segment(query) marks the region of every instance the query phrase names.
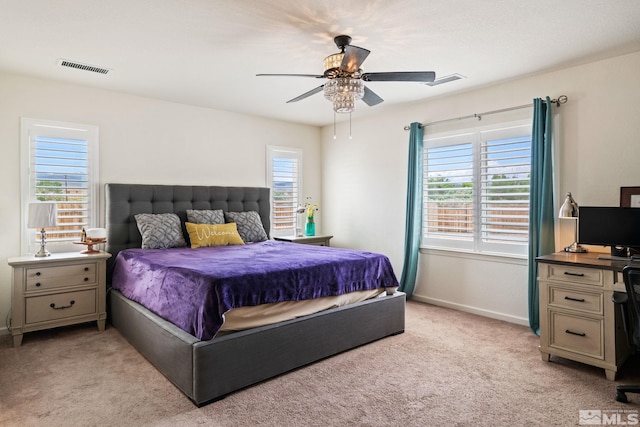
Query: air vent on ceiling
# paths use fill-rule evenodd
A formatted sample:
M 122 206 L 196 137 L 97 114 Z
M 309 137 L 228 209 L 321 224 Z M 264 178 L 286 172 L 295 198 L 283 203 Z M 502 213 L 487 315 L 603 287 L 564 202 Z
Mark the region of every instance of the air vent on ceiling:
M 86 64 L 81 63 L 63 59 L 58 59 L 58 65 L 63 67 L 67 67 L 81 70 L 93 72 L 101 74 L 105 74 L 109 73 L 110 69 L 102 67 Z
M 446 83 L 465 78 L 465 77 L 461 75 L 456 73 L 457 74 L 453 74 L 439 78 L 435 80 L 432 82 L 425 83 L 425 85 L 432 86 L 434 86 Z

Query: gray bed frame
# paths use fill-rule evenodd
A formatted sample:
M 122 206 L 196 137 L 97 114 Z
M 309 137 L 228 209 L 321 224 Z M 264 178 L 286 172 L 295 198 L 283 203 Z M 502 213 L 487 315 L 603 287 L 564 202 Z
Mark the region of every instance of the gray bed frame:
M 319 360 L 379 339 L 404 332 L 406 295 L 400 292 L 284 322 L 223 335 L 208 341 L 201 341 L 158 316 L 114 290 L 109 290 L 109 322 L 161 372 L 198 406 L 217 400 L 232 392 Z M 138 213 L 176 213 L 185 222 L 187 209 L 222 209 L 226 211 L 258 211 L 266 231 L 270 230 L 269 188 L 256 187 L 231 187 L 119 184 L 105 184 L 107 243 L 105 249 L 113 255 L 108 264 L 107 277 L 110 285 L 113 262 L 120 250 L 141 246 L 141 238 L 133 216 Z

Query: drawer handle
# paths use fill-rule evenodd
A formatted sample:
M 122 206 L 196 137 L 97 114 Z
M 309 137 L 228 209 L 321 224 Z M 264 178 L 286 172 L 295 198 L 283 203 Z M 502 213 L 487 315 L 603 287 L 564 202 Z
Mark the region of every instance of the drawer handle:
M 40 287 L 41 285 L 40 281 L 39 283 L 38 281 L 35 285 L 36 287 Z
M 90 279 L 87 277 L 85 277 L 84 280 L 86 282 L 88 282 Z
M 75 301 L 73 300 L 71 300 L 69 305 L 65 306 L 56 307 L 55 304 L 56 303 L 51 303 L 50 306 L 52 308 L 55 310 L 59 310 L 68 308 L 72 307 L 75 303 Z
M 584 273 L 578 273 L 566 272 L 565 270 L 564 274 L 567 275 L 579 277 L 583 277 L 585 276 Z
M 41 275 L 41 271 L 40 273 L 39 271 L 35 273 L 36 276 L 40 276 Z
M 585 302 L 585 299 L 581 298 L 575 298 L 567 296 L 565 296 L 564 299 L 567 300 L 578 302 Z
M 85 273 L 87 271 L 89 271 L 89 267 L 85 267 L 84 269 Z
M 568 329 L 564 331 L 566 333 L 574 335 L 583 337 L 587 335 L 586 334 L 581 332 L 575 332 Z

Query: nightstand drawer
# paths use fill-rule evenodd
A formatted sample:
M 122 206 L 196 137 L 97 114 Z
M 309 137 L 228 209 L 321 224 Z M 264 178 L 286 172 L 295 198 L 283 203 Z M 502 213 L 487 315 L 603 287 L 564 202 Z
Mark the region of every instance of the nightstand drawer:
M 595 358 L 604 359 L 604 351 L 603 320 L 599 319 L 575 316 L 565 313 L 550 311 L 549 315 L 550 329 L 549 346 L 563 350 L 581 354 Z
M 89 289 L 80 291 L 62 293 L 26 298 L 25 307 L 25 320 L 27 324 L 60 319 L 70 317 L 96 313 L 96 289 Z
M 549 285 L 549 306 L 552 306 L 577 310 L 595 314 L 602 315 L 604 306 L 603 301 L 603 292 L 585 292 L 571 289 L 559 286 Z
M 603 286 L 603 274 L 602 270 L 591 268 L 586 268 L 561 265 L 547 264 L 548 272 L 548 279 L 551 280 L 599 286 Z
M 33 268 L 26 269 L 26 290 L 33 290 L 59 288 L 60 287 L 96 283 L 96 263 L 87 263 L 85 264 L 80 264 L 64 266 Z

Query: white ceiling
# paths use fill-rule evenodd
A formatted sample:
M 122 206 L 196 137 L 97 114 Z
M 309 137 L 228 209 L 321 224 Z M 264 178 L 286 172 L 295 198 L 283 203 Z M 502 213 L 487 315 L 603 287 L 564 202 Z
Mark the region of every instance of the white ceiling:
M 435 87 L 414 83 L 371 82 L 366 85 L 386 101 L 372 108 L 360 102 L 353 118 L 382 111 L 394 104 L 411 102 L 500 81 L 640 50 L 640 0 L 359 0 L 0 0 L 0 70 L 178 102 L 314 125 L 330 124 L 334 118 L 331 105 L 320 93 L 294 104 L 285 102 L 324 83 L 322 79 L 291 77 L 255 77 L 256 73 L 289 73 L 322 74 L 322 58 L 338 51 L 332 37 L 343 33 L 353 36 L 352 44 L 372 51 L 362 67 L 365 72 L 390 71 L 435 71 L 439 78 L 456 72 L 467 78 Z M 59 58 L 112 69 L 107 75 L 60 67 Z

